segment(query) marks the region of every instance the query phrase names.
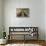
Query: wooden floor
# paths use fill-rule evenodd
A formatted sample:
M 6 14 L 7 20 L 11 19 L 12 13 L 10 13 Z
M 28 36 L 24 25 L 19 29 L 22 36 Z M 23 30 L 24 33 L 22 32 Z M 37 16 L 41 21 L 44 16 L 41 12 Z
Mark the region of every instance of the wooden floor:
M 11 41 L 8 41 L 8 43 L 4 45 L 0 45 L 1 46 L 46 46 L 46 42 L 42 40 L 24 40 L 26 41 L 22 40 L 15 40 L 17 41 L 13 40 L 9 40 Z

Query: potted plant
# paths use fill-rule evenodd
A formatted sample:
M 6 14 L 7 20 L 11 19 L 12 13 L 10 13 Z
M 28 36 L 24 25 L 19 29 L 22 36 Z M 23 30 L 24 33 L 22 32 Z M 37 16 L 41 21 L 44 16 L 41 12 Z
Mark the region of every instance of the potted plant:
M 3 29 L 0 31 L 0 44 L 6 44 L 7 40 L 6 40 L 6 32 Z M 2 31 L 3 30 L 3 31 Z M 4 32 L 3 32 L 4 31 Z

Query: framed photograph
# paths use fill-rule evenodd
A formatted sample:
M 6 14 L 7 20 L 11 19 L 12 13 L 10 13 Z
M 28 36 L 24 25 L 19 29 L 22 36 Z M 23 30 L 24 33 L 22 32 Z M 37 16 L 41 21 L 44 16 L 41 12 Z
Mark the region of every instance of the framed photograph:
M 16 8 L 16 16 L 19 17 L 29 17 L 29 8 Z

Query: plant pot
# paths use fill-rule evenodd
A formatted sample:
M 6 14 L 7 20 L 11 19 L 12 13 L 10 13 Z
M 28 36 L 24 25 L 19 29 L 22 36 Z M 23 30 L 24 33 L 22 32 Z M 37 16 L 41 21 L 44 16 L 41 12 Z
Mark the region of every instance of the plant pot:
M 7 40 L 5 39 L 0 39 L 0 44 L 6 44 Z

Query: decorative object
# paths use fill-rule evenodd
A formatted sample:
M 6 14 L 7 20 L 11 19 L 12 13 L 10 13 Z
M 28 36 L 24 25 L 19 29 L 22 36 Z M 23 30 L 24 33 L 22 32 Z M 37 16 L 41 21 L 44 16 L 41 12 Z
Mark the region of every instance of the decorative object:
M 6 32 L 3 32 L 3 38 L 6 39 Z
M 5 39 L 0 39 L 0 44 L 6 44 L 7 42 L 7 40 Z
M 3 24 L 1 30 L 0 34 L 1 38 L 0 36 L 0 44 L 6 44 L 7 43 L 6 34 L 4 25 Z
M 28 17 L 29 15 L 29 8 L 16 8 L 16 16 L 19 17 Z
M 6 44 L 7 40 L 5 39 L 0 39 L 0 44 Z

